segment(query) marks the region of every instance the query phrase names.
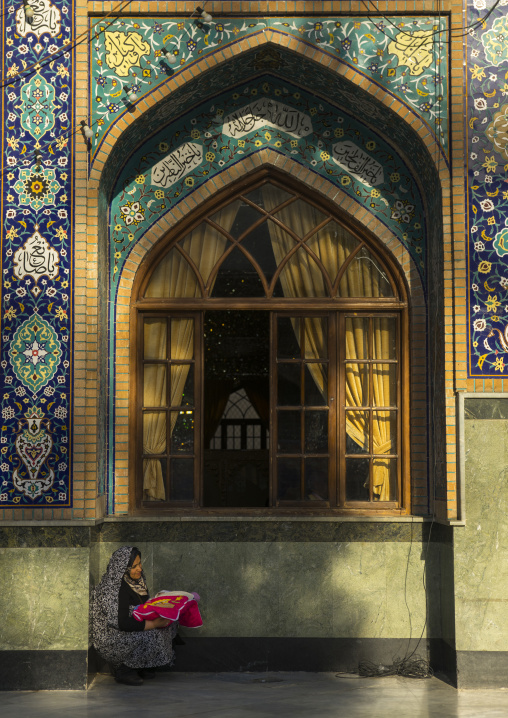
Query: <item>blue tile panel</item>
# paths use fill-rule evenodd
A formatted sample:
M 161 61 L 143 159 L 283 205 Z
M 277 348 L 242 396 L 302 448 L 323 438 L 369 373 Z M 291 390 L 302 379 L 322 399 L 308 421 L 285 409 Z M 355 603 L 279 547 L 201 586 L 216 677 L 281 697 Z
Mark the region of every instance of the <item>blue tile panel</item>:
M 67 0 L 45 0 L 36 6 L 32 25 L 27 24 L 22 3 L 6 0 L 2 6 L 3 35 L 2 144 L 1 198 L 2 202 L 2 263 L 1 392 L 0 507 L 67 507 L 72 505 L 69 463 L 71 453 L 72 289 L 73 166 L 72 153 L 74 143 L 73 50 L 65 51 L 74 34 L 73 5 Z

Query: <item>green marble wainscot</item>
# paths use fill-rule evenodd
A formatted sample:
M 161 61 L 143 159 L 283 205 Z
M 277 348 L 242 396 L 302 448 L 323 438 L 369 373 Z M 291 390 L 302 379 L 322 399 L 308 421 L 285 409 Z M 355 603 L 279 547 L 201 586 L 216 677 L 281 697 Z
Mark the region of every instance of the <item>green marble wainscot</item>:
M 351 542 L 259 541 L 222 542 L 206 541 L 144 543 L 133 537 L 132 541 L 102 543 L 100 547 L 100 565 L 103 572 L 112 553 L 119 545 L 137 545 L 142 552 L 144 568 L 152 595 L 162 589 L 198 591 L 202 597 L 201 606 L 204 624 L 199 630 L 182 629 L 183 634 L 202 637 L 284 637 L 407 638 L 421 635 L 441 637 L 439 571 L 443 545 L 432 540 L 427 546 L 420 541 L 382 542 Z M 427 591 L 423 586 L 422 578 L 427 551 Z
M 0 634 L 0 651 L 69 651 L 87 650 L 88 644 L 89 548 L 50 548 L 40 547 L 36 548 L 0 548 L 0 571 L 5 580 L 4 589 L 0 594 L 0 612 L 2 616 L 2 630 Z
M 465 399 L 464 415 L 465 500 L 466 508 L 466 526 L 455 530 L 454 539 L 455 626 L 457 659 L 458 687 L 508 686 L 508 399 L 499 398 Z

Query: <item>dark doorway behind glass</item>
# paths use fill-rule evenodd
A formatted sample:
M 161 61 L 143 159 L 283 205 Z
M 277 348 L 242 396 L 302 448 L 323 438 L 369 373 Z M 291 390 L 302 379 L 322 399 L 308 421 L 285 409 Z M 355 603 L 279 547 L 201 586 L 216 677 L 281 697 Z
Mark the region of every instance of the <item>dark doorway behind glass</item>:
M 270 316 L 268 311 L 205 311 L 204 326 L 204 445 L 203 485 L 204 505 L 208 507 L 268 507 L 269 493 L 269 418 Z

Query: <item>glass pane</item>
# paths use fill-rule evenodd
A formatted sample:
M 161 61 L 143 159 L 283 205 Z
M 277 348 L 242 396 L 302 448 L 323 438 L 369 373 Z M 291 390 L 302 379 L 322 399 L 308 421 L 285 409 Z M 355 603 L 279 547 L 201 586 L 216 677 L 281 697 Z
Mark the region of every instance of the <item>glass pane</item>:
M 299 342 L 300 338 L 300 318 L 278 317 L 277 321 L 278 335 L 278 339 L 277 354 L 279 358 L 300 358 L 301 354 Z
M 304 463 L 305 479 L 305 498 L 312 500 L 328 500 L 328 458 L 306 458 Z
M 279 276 L 285 297 L 298 297 L 302 298 L 313 297 L 326 297 L 330 295 L 320 268 L 308 252 L 302 247 L 292 256 L 284 266 Z M 280 262 L 278 254 L 274 246 L 274 252 L 276 259 Z
M 294 195 L 276 186 L 269 183 L 267 183 L 246 195 L 249 200 L 257 204 L 269 212 Z
M 145 318 L 144 323 L 144 357 L 146 360 L 159 359 L 166 359 L 167 345 L 167 324 L 165 319 Z
M 368 340 L 369 318 L 347 317 L 346 320 L 346 359 L 365 359 L 369 358 L 369 345 Z
M 143 405 L 146 407 L 161 407 L 166 406 L 167 398 L 166 375 L 166 366 L 159 364 L 149 364 L 144 366 L 144 376 Z
M 143 415 L 143 454 L 149 454 L 160 455 L 166 453 L 166 412 L 145 412 Z
M 315 227 L 326 219 L 327 215 L 301 199 L 297 200 L 273 215 L 281 221 L 299 237 L 302 238 L 312 231 Z
M 166 498 L 165 484 L 166 474 L 166 460 L 154 459 L 145 459 L 143 462 L 143 501 L 164 501 Z
M 299 411 L 278 411 L 278 451 L 281 453 L 294 454 L 301 453 L 301 428 L 300 419 L 301 415 Z
M 397 406 L 397 364 L 373 364 L 373 406 Z
M 376 501 L 395 501 L 397 497 L 397 459 L 373 459 L 373 499 Z
M 379 317 L 373 319 L 373 359 L 384 360 L 392 359 L 393 360 L 397 358 L 396 345 L 396 321 L 395 317 Z
M 369 406 L 369 367 L 365 364 L 346 364 L 345 370 L 346 376 L 346 406 Z
M 316 364 L 312 363 L 305 366 L 305 405 L 310 406 L 322 406 L 327 405 L 327 378 L 328 364 Z
M 397 413 L 386 411 L 375 411 L 373 414 L 373 453 L 378 454 L 397 454 Z
M 304 329 L 304 355 L 306 359 L 326 359 L 328 355 L 327 349 L 328 337 L 328 323 L 326 317 L 307 317 L 303 319 Z
M 171 368 L 171 377 L 173 390 L 180 386 L 184 378 L 181 374 L 187 372 L 187 376 L 181 396 L 180 400 L 178 402 L 178 391 L 177 389 L 176 394 L 172 399 L 173 406 L 178 405 L 188 408 L 194 406 L 194 365 L 173 365 Z
M 235 248 L 224 260 L 219 269 L 211 295 L 213 297 L 265 297 L 265 292 L 261 280 L 255 268 L 239 248 Z
M 193 485 L 194 477 L 194 461 L 191 459 L 172 459 L 170 462 L 170 497 L 172 501 L 192 501 L 194 496 L 194 489 Z
M 370 501 L 369 480 L 369 472 L 370 460 L 366 459 L 346 458 L 346 501 Z
M 208 224 L 203 222 L 190 234 L 185 237 L 179 244 L 185 251 L 197 268 L 203 280 L 206 285 L 213 269 L 220 258 L 230 244 L 226 237 Z M 172 278 L 178 285 L 183 284 L 185 277 L 182 277 L 178 274 Z M 175 293 L 174 296 L 195 296 L 190 294 Z M 234 216 L 231 216 L 230 221 L 234 221 Z M 222 211 L 226 212 L 231 205 Z
M 346 452 L 355 454 L 370 453 L 369 436 L 369 412 L 363 411 L 346 411 L 346 427 L 347 437 L 351 440 L 346 442 Z
M 391 297 L 393 294 L 386 272 L 371 254 L 366 247 L 362 247 L 347 269 L 339 284 L 339 289 L 338 296 L 343 297 Z
M 187 261 L 180 253 L 177 249 L 173 249 L 163 257 L 154 271 L 151 277 L 145 293 L 145 297 L 170 298 L 180 297 L 191 298 L 201 296 L 198 280 L 193 270 Z
M 171 454 L 180 453 L 192 454 L 194 450 L 194 445 L 193 441 L 194 435 L 194 413 L 191 409 L 178 412 L 171 412 Z
M 328 411 L 305 411 L 305 453 L 328 453 Z
M 181 406 L 183 401 L 183 393 L 188 383 L 188 377 L 190 370 L 190 365 L 175 364 L 171 366 L 170 373 L 171 380 L 170 393 L 170 402 L 171 406 Z
M 286 500 L 289 501 L 301 500 L 301 463 L 300 459 L 286 459 L 278 459 L 277 471 L 278 489 L 278 499 L 282 501 Z
M 194 320 L 190 318 L 184 318 L 180 319 L 171 319 L 171 337 L 170 356 L 171 360 L 188 361 L 194 358 Z
M 277 392 L 277 404 L 283 406 L 301 406 L 301 364 L 288 364 L 282 363 L 278 365 Z
M 359 243 L 357 239 L 351 235 L 345 227 L 332 220 L 327 224 L 318 232 L 308 239 L 306 244 L 316 255 L 321 260 L 333 284 L 337 276 L 339 270 L 349 255 L 355 250 Z
M 247 206 L 239 200 L 236 200 L 211 216 L 210 219 L 231 234 L 233 233 L 233 229 L 239 220 L 239 211 L 241 207 Z M 258 218 L 259 214 L 257 214 Z
M 261 268 L 268 284 L 270 283 L 277 267 L 267 222 L 266 221 L 257 227 L 242 240 L 242 245 L 259 265 Z

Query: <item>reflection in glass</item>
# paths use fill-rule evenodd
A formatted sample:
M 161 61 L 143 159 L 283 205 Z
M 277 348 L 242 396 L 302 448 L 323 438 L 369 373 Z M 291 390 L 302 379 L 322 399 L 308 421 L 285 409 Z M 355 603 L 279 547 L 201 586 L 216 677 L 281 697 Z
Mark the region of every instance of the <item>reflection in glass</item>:
M 300 459 L 283 458 L 279 458 L 277 463 L 278 495 L 278 499 L 282 501 L 295 501 L 301 499 L 301 463 Z
M 165 454 L 166 450 L 166 412 L 153 412 L 149 411 L 143 413 L 143 453 L 157 455 Z
M 194 437 L 194 412 L 190 410 L 176 412 L 171 412 L 171 454 L 180 453 L 192 454 L 194 447 L 193 439 Z
M 252 258 L 259 264 L 268 284 L 270 284 L 277 267 L 270 237 L 266 221 L 259 225 L 242 240 L 242 245 Z
M 171 500 L 176 501 L 192 501 L 194 496 L 194 489 L 193 485 L 194 481 L 193 459 L 171 459 L 170 464 L 170 492 Z
M 373 358 L 379 360 L 392 360 L 396 359 L 396 321 L 395 317 L 379 317 L 373 319 Z
M 161 407 L 166 406 L 167 398 L 166 375 L 166 366 L 162 364 L 145 364 L 144 369 L 143 396 L 143 405 L 146 407 Z
M 370 501 L 369 473 L 370 460 L 366 459 L 346 458 L 346 501 Z
M 385 271 L 379 263 L 365 247 L 362 247 L 352 260 L 340 282 L 338 295 L 341 297 L 391 297 L 393 294 L 389 280 Z
M 373 402 L 374 406 L 396 406 L 397 382 L 397 364 L 373 364 Z
M 305 411 L 305 453 L 328 453 L 328 411 Z
M 328 458 L 309 457 L 305 459 L 305 498 L 312 500 L 328 500 Z
M 279 358 L 285 359 L 289 358 L 293 359 L 300 358 L 301 352 L 299 343 L 300 335 L 300 318 L 278 317 L 277 321 L 278 333 L 277 354 Z
M 397 413 L 393 411 L 375 411 L 373 414 L 373 438 L 374 444 L 373 449 L 373 453 L 380 454 L 393 454 L 397 453 Z
M 293 196 L 293 195 L 277 186 L 270 183 L 265 183 L 263 186 L 256 189 L 245 196 L 251 201 L 263 208 L 268 212 L 270 212 L 282 203 Z
M 328 323 L 326 317 L 307 317 L 303 319 L 304 327 L 304 340 L 305 344 L 304 355 L 306 359 L 326 359 L 328 355 L 327 349 L 328 337 Z
M 346 406 L 369 406 L 369 366 L 366 364 L 347 363 L 345 368 L 346 378 Z
M 144 323 L 144 358 L 147 360 L 166 359 L 167 345 L 167 324 L 165 319 L 145 318 Z
M 281 406 L 301 406 L 301 363 L 290 364 L 281 362 L 278 366 L 277 391 L 277 403 Z
M 327 394 L 324 388 L 327 384 L 326 378 L 328 365 L 319 363 L 305 364 L 305 393 L 304 397 L 306 406 L 323 406 L 327 405 Z
M 347 434 L 352 440 L 354 446 L 346 447 L 348 453 L 369 453 L 369 412 L 365 411 L 346 411 L 346 430 Z
M 278 448 L 280 453 L 293 454 L 301 452 L 301 438 L 300 411 L 278 411 Z
M 397 459 L 373 459 L 373 501 L 395 501 L 397 493 Z

